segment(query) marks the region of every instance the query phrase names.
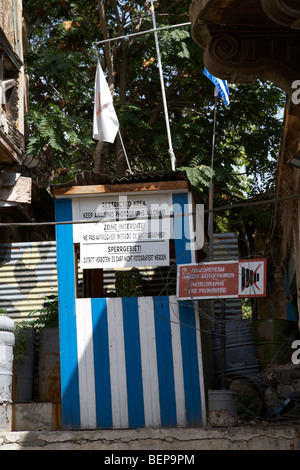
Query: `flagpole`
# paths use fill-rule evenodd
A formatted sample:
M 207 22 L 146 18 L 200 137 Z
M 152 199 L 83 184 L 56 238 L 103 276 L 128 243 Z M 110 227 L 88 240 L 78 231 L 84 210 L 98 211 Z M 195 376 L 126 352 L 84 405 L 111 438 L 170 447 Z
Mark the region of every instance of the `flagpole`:
M 132 33 L 125 35 L 112 38 L 109 38 L 104 40 L 93 42 L 93 46 L 106 43 L 109 42 L 118 41 L 122 39 L 127 39 L 129 38 L 147 34 L 152 33 L 157 31 L 161 31 L 169 29 L 177 28 L 181 27 L 190 26 L 192 22 L 185 22 L 187 23 L 182 23 L 174 25 L 171 25 L 164 27 L 142 31 L 136 33 Z
M 216 126 L 217 104 L 217 94 L 215 90 L 214 110 L 213 129 L 212 147 L 211 168 L 211 177 L 209 187 L 209 219 L 208 223 L 209 229 L 210 251 L 210 260 L 212 261 L 214 257 L 214 251 L 213 228 L 213 203 L 214 193 L 213 172 L 214 163 L 215 143 Z
M 215 90 L 214 105 L 214 111 L 213 128 L 213 132 L 212 149 L 212 153 L 211 166 L 212 170 L 211 175 L 211 182 L 212 180 L 212 176 L 214 164 L 215 145 L 216 124 L 217 106 L 217 89 Z
M 213 172 L 214 162 L 215 144 L 216 126 L 217 104 L 217 98 L 220 97 L 222 98 L 226 106 L 229 105 L 229 91 L 227 81 L 218 78 L 212 75 L 205 67 L 203 71 L 204 75 L 211 80 L 211 81 L 215 86 L 215 90 L 214 95 L 215 99 L 214 104 L 213 133 L 212 146 L 211 173 L 211 176 L 209 188 L 209 212 L 208 227 L 210 246 L 210 260 L 213 260 L 214 255 L 213 236 L 213 199 L 214 195 Z
M 120 129 L 118 129 L 118 133 L 121 143 L 123 151 L 127 164 L 130 174 L 134 174 L 133 173 L 130 166 L 126 151 L 123 141 L 121 134 Z
M 165 91 L 161 60 L 160 55 L 159 45 L 158 41 L 155 15 L 153 2 L 158 0 L 150 0 L 151 6 L 151 11 L 153 24 L 155 41 L 157 53 L 158 61 L 161 86 L 163 102 L 164 107 L 165 117 L 167 132 L 169 147 L 168 151 L 170 156 L 171 161 L 171 165 L 172 171 L 175 171 L 176 165 L 176 160 L 174 152 L 172 146 L 172 142 L 170 128 L 167 103 Z

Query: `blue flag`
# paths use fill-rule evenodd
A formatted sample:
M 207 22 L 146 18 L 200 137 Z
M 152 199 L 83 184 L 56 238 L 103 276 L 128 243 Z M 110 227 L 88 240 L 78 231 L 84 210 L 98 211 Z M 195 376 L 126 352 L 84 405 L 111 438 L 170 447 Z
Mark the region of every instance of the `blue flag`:
M 216 88 L 215 96 L 222 98 L 225 103 L 226 106 L 229 105 L 229 91 L 227 83 L 227 81 L 217 78 L 210 74 L 206 68 L 205 67 L 203 72 L 205 76 L 210 79 L 215 86 Z

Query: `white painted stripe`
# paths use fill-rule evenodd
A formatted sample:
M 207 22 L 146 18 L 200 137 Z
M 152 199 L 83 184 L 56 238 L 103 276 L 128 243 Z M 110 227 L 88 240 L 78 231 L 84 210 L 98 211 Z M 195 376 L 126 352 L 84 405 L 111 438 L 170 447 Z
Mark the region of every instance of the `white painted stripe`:
M 122 298 L 112 298 L 107 300 L 107 312 L 108 324 L 109 346 L 110 374 L 111 386 L 112 412 L 113 428 L 126 428 L 129 426 L 128 415 L 127 385 L 126 376 L 125 354 L 124 339 L 123 323 Z
M 174 376 L 175 396 L 176 402 L 177 424 L 179 426 L 186 426 L 186 416 L 185 401 L 184 382 L 183 373 L 182 352 L 181 342 L 180 327 L 180 322 L 178 302 L 176 296 L 169 296 L 170 310 L 170 314 L 171 330 L 172 342 L 173 364 Z
M 153 301 L 153 297 L 138 297 L 139 322 L 141 353 L 142 374 L 145 420 L 145 427 L 155 426 L 159 427 L 161 423 L 160 414 L 159 389 L 158 381 L 157 360 L 155 337 L 154 310 Z
M 72 219 L 73 221 L 77 221 L 80 220 L 80 207 L 79 198 L 76 198 L 72 199 L 72 213 L 73 217 Z M 80 241 L 80 229 L 81 225 L 79 224 L 74 224 L 73 227 L 73 242 L 75 243 L 79 243 Z
M 95 383 L 93 344 L 93 332 L 91 310 L 91 299 L 76 299 L 76 306 L 77 339 L 78 357 L 79 388 L 80 402 L 80 413 L 81 429 L 95 429 L 97 424 L 96 421 Z
M 199 316 L 198 303 L 194 302 L 195 321 L 196 331 L 196 339 L 198 359 L 199 378 L 200 388 L 201 404 L 202 420 L 202 424 L 205 426 L 207 423 L 206 406 L 205 387 L 204 380 L 203 365 L 202 344 L 201 340 L 200 321 Z

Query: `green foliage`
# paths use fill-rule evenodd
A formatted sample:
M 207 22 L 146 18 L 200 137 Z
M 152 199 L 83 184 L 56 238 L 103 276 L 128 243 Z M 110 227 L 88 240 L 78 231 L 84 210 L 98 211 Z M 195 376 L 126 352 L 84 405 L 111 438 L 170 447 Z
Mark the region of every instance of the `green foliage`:
M 44 302 L 44 307 L 38 309 L 30 312 L 29 316 L 34 319 L 30 322 L 34 329 L 45 328 L 53 328 L 58 327 L 58 308 L 59 306 L 58 295 L 53 298 L 44 297 L 45 301 Z
M 207 204 L 208 194 L 207 188 L 212 170 L 215 187 L 215 206 L 238 202 L 257 194 L 274 188 L 276 165 L 282 124 L 278 112 L 284 107 L 285 94 L 274 85 L 260 81 L 252 84 L 240 85 L 230 84 L 230 106 L 226 107 L 222 101 L 218 101 L 215 150 L 213 169 L 211 165 L 214 106 L 214 86 L 203 74 L 203 50 L 191 39 L 190 28 L 182 27 L 158 32 L 174 153 L 177 160 L 177 168 L 184 168 L 203 202 Z M 70 178 L 85 169 L 92 170 L 96 144 L 92 137 L 93 94 L 96 63 L 99 58 L 105 73 L 104 45 L 93 45 L 104 38 L 99 21 L 98 3 L 82 0 L 70 1 L 66 0 L 43 2 L 39 0 L 26 0 L 25 11 L 31 22 L 30 46 L 26 58 L 26 66 L 30 79 L 30 109 L 27 118 L 29 129 L 28 153 L 38 158 L 45 186 L 54 177 L 54 183 L 60 181 L 61 169 L 65 169 L 64 176 Z M 110 43 L 110 52 L 113 62 L 114 103 L 119 119 L 127 154 L 134 172 L 170 170 L 170 158 L 154 37 L 152 33 Z M 141 1 L 113 1 L 103 3 L 110 38 L 152 29 L 152 20 L 148 5 Z M 155 4 L 157 28 L 189 21 L 190 0 L 169 3 L 163 0 Z M 115 174 L 116 168 L 115 145 L 105 144 L 103 152 L 106 162 L 105 170 Z M 216 222 L 227 225 L 226 217 Z
M 26 354 L 27 350 L 28 339 L 29 335 L 34 334 L 34 328 L 31 322 L 27 321 L 21 321 L 16 323 L 14 332 L 15 336 L 14 355 L 14 359 L 17 361 L 22 361 Z
M 252 308 L 251 299 L 247 298 L 243 299 L 241 299 L 242 301 L 242 313 L 243 319 L 251 319 L 252 317 Z
M 116 284 L 115 282 L 116 289 L 116 293 L 117 297 L 137 297 L 142 295 L 142 288 L 141 284 L 142 282 L 140 273 L 137 269 L 133 269 L 124 271 L 116 271 Z
M 189 49 L 185 41 L 186 39 L 190 37 L 190 33 L 185 29 L 167 29 L 160 32 L 159 40 L 163 42 L 164 46 L 162 53 L 162 60 L 166 60 L 167 64 L 165 65 L 170 68 L 174 62 L 178 57 L 182 59 L 190 59 L 190 54 Z M 169 26 L 165 24 L 161 24 L 160 27 Z
M 24 321 L 16 322 L 15 329 L 15 337 L 14 356 L 15 360 L 20 361 L 24 358 L 27 350 L 27 343 L 29 334 L 34 334 L 42 328 L 54 328 L 58 327 L 58 296 L 55 296 L 53 299 L 45 297 L 44 307 L 33 311 L 29 315 L 30 319 Z
M 179 168 L 179 170 L 186 171 L 188 177 L 192 185 L 196 187 L 199 186 L 203 186 L 208 187 L 212 176 L 214 173 L 211 167 L 209 167 L 202 165 L 195 165 L 197 166 L 189 167 L 183 167 Z
M 258 395 L 257 397 L 258 392 L 253 389 L 248 389 L 250 390 L 245 389 L 238 392 L 238 410 L 237 408 L 239 419 L 248 422 L 257 418 L 258 400 L 259 402 Z

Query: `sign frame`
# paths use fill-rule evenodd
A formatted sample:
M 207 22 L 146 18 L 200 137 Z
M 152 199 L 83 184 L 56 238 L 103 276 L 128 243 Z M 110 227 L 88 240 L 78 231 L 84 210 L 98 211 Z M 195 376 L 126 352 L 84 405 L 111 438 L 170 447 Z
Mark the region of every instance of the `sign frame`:
M 255 259 L 223 261 L 213 261 L 205 263 L 183 264 L 177 266 L 177 280 L 176 295 L 179 300 L 203 300 L 223 298 L 239 298 L 262 297 L 266 297 L 266 282 L 267 262 L 265 257 L 260 259 Z M 182 281 L 183 277 L 181 274 L 183 270 L 187 270 L 185 274 L 187 276 L 188 270 L 196 269 L 192 274 L 198 283 L 198 286 L 192 283 L 188 291 L 190 295 L 185 295 L 188 290 L 183 291 Z M 233 281 L 230 283 L 226 282 L 226 278 L 230 278 L 228 269 L 226 270 L 231 265 L 233 268 Z M 245 287 L 240 285 L 241 275 L 243 269 L 249 270 L 243 273 L 245 281 Z M 258 269 L 263 269 L 259 273 L 260 277 L 260 289 L 258 286 Z M 203 295 L 195 290 L 200 287 L 203 288 Z M 204 273 L 204 270 L 210 269 L 211 275 Z M 215 282 L 216 286 L 210 286 L 208 282 Z M 251 288 L 244 291 L 248 284 Z M 212 294 L 207 294 L 207 290 L 211 290 Z M 194 292 L 190 291 L 194 288 Z M 201 273 L 203 277 L 200 277 Z M 196 276 L 199 275 L 198 279 Z M 230 291 L 227 290 L 229 287 Z
M 114 194 L 108 194 L 83 198 L 78 201 L 78 220 L 89 220 L 91 224 L 77 224 L 77 236 L 80 246 L 80 269 L 113 269 L 152 266 L 168 266 L 170 262 L 169 248 L 172 229 L 171 220 L 169 211 L 172 206 L 170 193 L 154 193 L 142 194 L 128 193 L 120 195 Z M 157 211 L 166 210 L 161 223 L 156 213 L 152 214 L 152 210 Z M 107 228 L 106 234 L 116 237 L 106 241 L 102 239 L 104 232 L 103 225 Z M 139 225 L 144 228 L 132 230 L 126 229 L 121 230 L 121 226 L 132 226 Z M 131 239 L 127 238 L 122 239 L 118 238 L 122 235 L 132 235 Z M 155 230 L 156 238 L 152 237 Z M 137 205 L 140 201 L 141 205 Z
M 251 284 L 252 285 L 249 281 L 250 281 L 254 283 L 258 289 L 258 287 L 255 279 L 255 275 L 260 267 L 263 267 L 263 280 L 262 289 L 261 293 L 256 293 L 248 292 L 247 295 L 243 294 L 243 296 L 240 292 L 240 287 L 239 290 L 239 298 L 243 298 L 246 297 L 248 298 L 253 297 L 257 298 L 258 297 L 264 297 L 266 296 L 267 284 L 267 262 L 266 258 L 263 258 L 259 259 L 254 259 L 240 260 L 238 261 L 239 265 L 239 280 L 241 275 L 240 272 L 244 265 L 248 266 L 245 268 L 250 270 L 251 278 L 246 282 Z M 256 263 L 259 265 L 257 267 L 253 267 L 253 271 L 251 275 L 251 268 L 254 263 Z M 242 292 L 244 289 L 243 287 Z M 252 277 L 252 281 L 251 280 Z

